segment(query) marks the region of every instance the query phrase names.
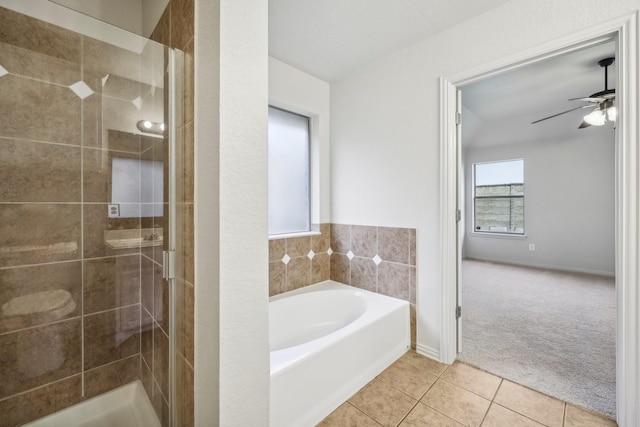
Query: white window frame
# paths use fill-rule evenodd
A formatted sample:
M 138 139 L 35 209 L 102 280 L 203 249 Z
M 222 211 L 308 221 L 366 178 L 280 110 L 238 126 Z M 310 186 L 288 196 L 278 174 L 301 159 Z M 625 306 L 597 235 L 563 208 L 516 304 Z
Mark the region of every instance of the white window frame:
M 505 236 L 522 237 L 526 235 L 525 218 L 526 218 L 524 209 L 525 203 L 524 187 L 522 196 L 512 196 L 516 198 L 522 198 L 523 202 L 523 231 L 521 232 L 498 231 L 484 230 L 477 230 L 476 211 L 476 202 L 477 198 L 476 191 L 476 165 L 482 165 L 516 161 L 523 161 L 523 187 L 524 185 L 524 173 L 525 171 L 524 158 L 515 158 L 513 159 L 508 159 L 491 161 L 475 162 L 472 165 L 472 223 L 472 233 L 477 235 L 496 236 Z M 499 196 L 502 198 L 506 198 L 511 196 Z

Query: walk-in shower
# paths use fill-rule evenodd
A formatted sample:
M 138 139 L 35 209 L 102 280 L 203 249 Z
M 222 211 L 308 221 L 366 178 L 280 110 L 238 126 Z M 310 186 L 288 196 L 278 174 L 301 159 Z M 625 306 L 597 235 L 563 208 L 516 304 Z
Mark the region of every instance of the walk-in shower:
M 181 216 L 176 211 L 176 199 L 182 196 L 175 177 L 184 175 L 175 159 L 182 154 L 182 52 L 53 5 L 72 24 L 92 30 L 88 34 L 54 19 L 44 22 L 21 10 L 39 2 L 14 2 L 16 11 L 0 7 L 0 427 L 16 426 L 34 422 L 33 426 L 52 425 L 51 414 L 64 410 L 56 425 L 72 426 L 96 420 L 112 419 L 112 425 L 177 426 L 176 400 L 184 400 L 176 388 L 176 328 L 182 318 L 176 315 L 176 301 L 181 304 L 182 294 L 176 296 L 175 277 L 184 268 L 175 250 L 183 233 L 176 233 Z M 153 123 L 153 132 L 140 131 L 138 121 Z

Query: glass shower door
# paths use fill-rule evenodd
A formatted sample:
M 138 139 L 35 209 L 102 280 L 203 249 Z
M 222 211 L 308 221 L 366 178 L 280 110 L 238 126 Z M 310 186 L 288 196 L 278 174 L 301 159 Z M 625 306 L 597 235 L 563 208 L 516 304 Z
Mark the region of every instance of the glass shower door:
M 153 41 L 114 29 L 99 40 L 0 7 L 0 215 L 0 409 L 0 426 L 22 425 L 138 381 L 163 426 L 172 425 L 174 392 L 175 310 L 174 280 L 163 260 L 175 255 L 175 173 L 176 137 L 175 102 L 180 96 L 179 77 L 181 54 Z

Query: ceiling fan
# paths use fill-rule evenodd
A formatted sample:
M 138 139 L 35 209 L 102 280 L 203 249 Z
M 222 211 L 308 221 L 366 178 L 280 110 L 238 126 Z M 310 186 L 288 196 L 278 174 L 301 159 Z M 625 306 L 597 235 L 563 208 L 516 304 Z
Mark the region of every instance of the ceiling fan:
M 589 104 L 579 106 L 566 111 L 555 114 L 532 122 L 534 124 L 577 110 L 591 108 L 591 112 L 585 115 L 582 124 L 578 127 L 581 129 L 591 126 L 603 126 L 607 121 L 615 122 L 617 115 L 617 110 L 614 105 L 615 95 L 615 89 L 608 89 L 608 66 L 614 63 L 615 58 L 611 57 L 598 61 L 599 66 L 605 69 L 605 90 L 597 92 L 587 97 L 569 99 L 569 101 L 582 101 Z

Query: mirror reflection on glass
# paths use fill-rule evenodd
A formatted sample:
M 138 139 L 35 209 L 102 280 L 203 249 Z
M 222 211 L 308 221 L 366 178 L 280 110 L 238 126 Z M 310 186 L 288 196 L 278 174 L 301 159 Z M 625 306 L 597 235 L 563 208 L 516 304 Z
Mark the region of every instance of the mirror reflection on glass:
M 163 213 L 163 163 L 160 161 L 131 159 L 114 157 L 112 161 L 112 188 L 111 197 L 112 204 L 118 205 L 119 217 L 123 218 L 142 217 L 161 217 Z

